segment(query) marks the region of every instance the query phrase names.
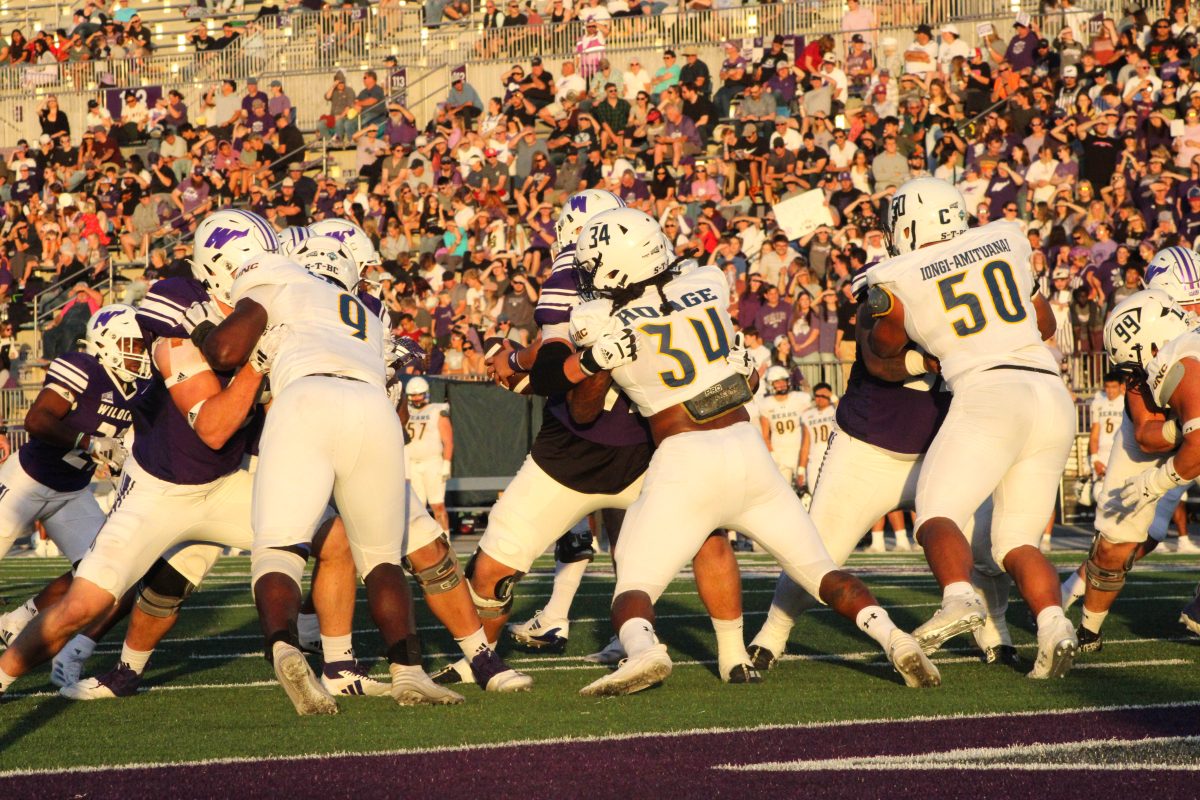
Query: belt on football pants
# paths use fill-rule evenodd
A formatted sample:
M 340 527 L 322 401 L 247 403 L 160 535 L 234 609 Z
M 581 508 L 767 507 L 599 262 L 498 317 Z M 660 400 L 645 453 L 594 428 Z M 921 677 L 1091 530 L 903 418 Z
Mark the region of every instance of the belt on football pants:
M 1029 366 L 1001 364 L 986 369 L 985 371 L 990 371 L 1003 369 L 1024 371 L 1038 373 L 1058 377 L 1059 373 L 1051 370 Z
M 367 383 L 367 381 L 357 377 L 335 373 L 327 373 L 324 372 L 320 373 L 313 373 L 304 377 L 326 377 L 358 382 Z

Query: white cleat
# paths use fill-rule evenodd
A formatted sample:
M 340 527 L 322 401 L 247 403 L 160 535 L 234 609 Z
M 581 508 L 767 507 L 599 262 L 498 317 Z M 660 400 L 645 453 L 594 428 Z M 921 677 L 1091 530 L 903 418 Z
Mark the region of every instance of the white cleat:
M 1051 630 L 1045 632 L 1039 631 L 1038 639 L 1039 643 L 1038 652 L 1034 666 L 1027 677 L 1031 679 L 1047 679 L 1064 677 L 1071 669 L 1079 648 L 1077 635 L 1069 620 L 1064 616 L 1054 622 Z
M 1180 553 L 1195 554 L 1200 553 L 1200 546 L 1198 546 L 1192 541 L 1190 536 L 1188 537 L 1180 537 L 1177 542 L 1176 552 Z
M 532 688 L 533 680 L 530 676 L 511 668 L 490 648 L 484 648 L 472 659 L 470 667 L 476 683 L 486 691 L 498 693 L 528 691 Z M 435 680 L 436 682 L 444 686 L 444 682 Z
M 338 713 L 337 702 L 317 679 L 302 652 L 294 646 L 285 644 L 276 648 L 273 661 L 275 674 L 299 715 L 330 715 Z
M 893 666 L 901 675 L 909 688 L 930 688 L 940 686 L 941 682 L 940 673 L 936 666 L 931 662 L 914 637 L 909 633 L 896 629 L 889 638 L 888 657 Z
M 914 549 L 912 544 L 907 535 L 903 536 L 897 536 L 895 550 L 897 552 L 910 552 Z
M 584 656 L 583 660 L 593 663 L 609 666 L 614 666 L 618 664 L 627 657 L 627 655 L 622 644 L 617 636 L 613 636 L 608 643 L 601 651 Z
M 887 552 L 886 543 L 882 542 L 873 543 L 865 549 L 865 553 L 880 554 Z
M 616 671 L 597 680 L 580 690 L 580 695 L 586 697 L 618 696 L 632 694 L 652 687 L 662 682 L 671 674 L 673 666 L 665 645 L 660 643 L 653 646 L 635 656 L 629 657 L 622 662 Z
M 944 598 L 942 605 L 931 618 L 912 632 L 927 656 L 938 650 L 946 641 L 955 636 L 973 631 L 983 626 L 986 620 L 986 609 L 981 599 L 975 594 Z
M 332 695 L 367 696 L 386 696 L 390 694 L 390 685 L 369 676 L 367 668 L 355 659 L 324 664 L 321 679 L 322 686 Z
M 543 611 L 539 609 L 531 619 L 523 623 L 513 623 L 509 625 L 509 634 L 518 645 L 534 649 L 562 652 L 567 647 L 569 632 L 569 621 L 564 619 L 552 619 L 545 617 Z
M 393 665 L 390 693 L 395 702 L 401 706 L 461 704 L 466 700 L 463 696 L 444 686 L 434 682 L 431 677 L 420 668 L 406 669 Z

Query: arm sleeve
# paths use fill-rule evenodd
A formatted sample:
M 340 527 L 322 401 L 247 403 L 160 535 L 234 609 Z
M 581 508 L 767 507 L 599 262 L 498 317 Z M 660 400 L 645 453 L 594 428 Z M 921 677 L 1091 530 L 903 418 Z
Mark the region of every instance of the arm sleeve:
M 563 370 L 563 364 L 571 354 L 571 350 L 565 342 L 555 341 L 543 345 L 539 350 L 535 363 L 530 371 L 530 386 L 535 394 L 546 396 L 564 394 L 574 386 L 566 377 Z

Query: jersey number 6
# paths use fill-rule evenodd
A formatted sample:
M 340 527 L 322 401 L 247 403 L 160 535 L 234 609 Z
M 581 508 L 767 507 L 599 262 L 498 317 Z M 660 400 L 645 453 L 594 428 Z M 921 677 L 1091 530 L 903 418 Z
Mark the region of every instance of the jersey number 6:
M 1027 311 L 1020 297 L 1019 290 L 1010 265 L 1006 262 L 997 260 L 986 264 L 981 271 L 993 306 L 1000 319 L 1007 323 L 1018 323 L 1027 318 Z M 967 278 L 967 272 L 961 272 L 941 279 L 937 284 L 946 312 L 963 306 L 966 311 L 965 316 L 952 322 L 955 333 L 960 337 L 970 336 L 983 330 L 988 323 L 978 295 L 972 292 L 956 293 L 956 286 Z

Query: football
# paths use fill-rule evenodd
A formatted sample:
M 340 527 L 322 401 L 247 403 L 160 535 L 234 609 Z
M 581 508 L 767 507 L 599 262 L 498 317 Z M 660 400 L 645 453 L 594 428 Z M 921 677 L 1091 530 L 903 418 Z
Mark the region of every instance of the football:
M 507 380 L 497 382 L 502 386 L 518 394 L 527 395 L 532 393 L 529 375 L 526 371 L 512 374 Z M 499 352 L 507 341 L 512 342 L 500 337 L 490 337 L 484 343 L 484 351 L 485 357 L 490 358 Z M 540 344 L 540 338 L 532 347 L 533 358 L 535 357 Z

